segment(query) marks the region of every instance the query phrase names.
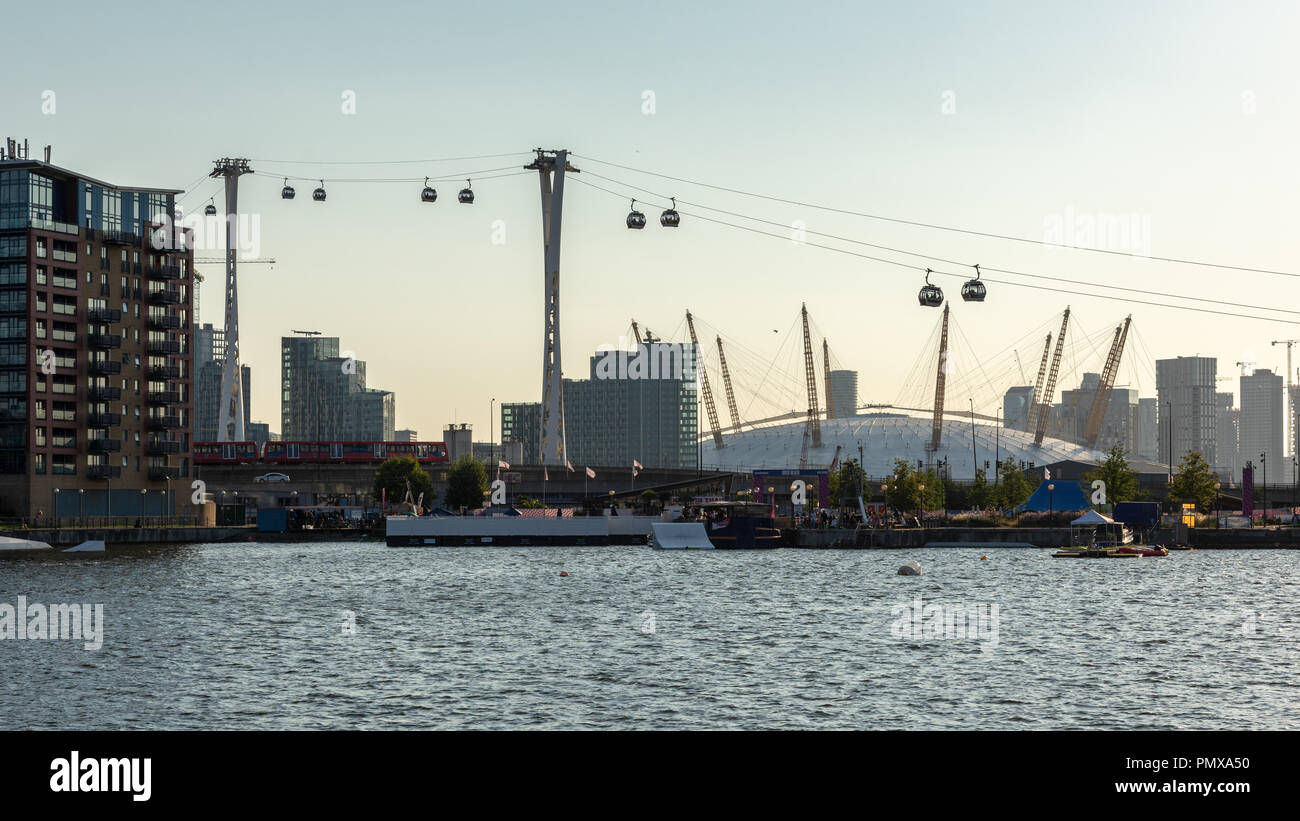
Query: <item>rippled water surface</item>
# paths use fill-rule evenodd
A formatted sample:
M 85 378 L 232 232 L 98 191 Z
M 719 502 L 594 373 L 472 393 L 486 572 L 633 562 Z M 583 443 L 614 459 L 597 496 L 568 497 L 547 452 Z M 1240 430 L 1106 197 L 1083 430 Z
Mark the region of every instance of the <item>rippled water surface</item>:
M 669 553 L 642 548 L 388 548 L 376 543 L 279 544 L 249 543 L 117 549 L 104 558 L 0 559 L 0 602 L 102 602 L 107 636 L 97 652 L 76 641 L 0 640 L 0 727 L 7 729 L 282 728 L 780 728 L 797 729 L 1300 728 L 1300 618 L 1296 614 L 1298 553 L 1286 551 L 1203 551 L 1124 561 L 1055 560 L 1043 549 Z M 996 638 L 950 638 L 902 635 L 898 606 L 911 608 L 919 595 L 922 606 L 997 606 Z M 910 559 L 924 564 L 923 577 L 899 577 L 895 569 Z M 345 610 L 355 614 L 355 634 L 344 632 Z M 936 621 L 922 610 L 922 626 Z

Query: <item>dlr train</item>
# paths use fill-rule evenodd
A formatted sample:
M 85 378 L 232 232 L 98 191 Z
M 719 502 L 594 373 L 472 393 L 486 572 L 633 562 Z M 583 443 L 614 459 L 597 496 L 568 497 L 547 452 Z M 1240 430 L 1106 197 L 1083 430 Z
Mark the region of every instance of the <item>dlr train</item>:
M 447 446 L 442 442 L 323 441 L 270 441 L 261 444 L 248 441 L 235 442 L 193 442 L 193 460 L 196 465 L 215 464 L 266 463 L 275 464 L 318 463 L 380 463 L 390 458 L 411 457 L 421 464 L 449 462 Z

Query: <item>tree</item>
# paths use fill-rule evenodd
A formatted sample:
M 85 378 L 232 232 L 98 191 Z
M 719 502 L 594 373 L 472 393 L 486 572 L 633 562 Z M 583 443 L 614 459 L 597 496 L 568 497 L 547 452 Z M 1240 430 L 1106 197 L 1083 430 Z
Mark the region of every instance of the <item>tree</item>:
M 1210 510 L 1217 494 L 1216 485 L 1217 480 L 1199 451 L 1189 451 L 1184 455 L 1169 487 L 1169 501 L 1182 500 L 1193 501 L 1202 513 Z
M 514 506 L 520 509 L 542 509 L 547 506 L 543 503 L 530 497 L 525 496 L 521 496 L 516 502 Z
M 890 508 L 905 512 L 916 511 L 920 505 L 918 486 L 920 483 L 910 461 L 903 459 L 895 459 L 893 475 L 887 480 L 888 488 L 886 492 Z
M 1010 509 L 1022 505 L 1032 493 L 1032 489 L 1024 475 L 1022 467 L 1013 461 L 1009 460 L 1002 463 L 1000 471 L 999 484 L 994 493 L 995 504 L 1000 509 Z
M 640 494 L 640 500 L 645 514 L 649 515 L 654 513 L 659 501 L 658 493 L 652 489 L 647 489 Z
M 397 504 L 404 501 L 409 486 L 412 502 L 418 501 L 423 493 L 423 505 L 431 505 L 437 496 L 432 487 L 432 480 L 428 473 L 420 468 L 416 460 L 410 457 L 392 457 L 383 462 L 376 472 L 374 486 L 374 494 L 377 499 L 385 498 L 389 504 Z
M 448 483 L 446 497 L 447 504 L 453 508 L 479 509 L 483 506 L 485 493 L 490 489 L 487 474 L 481 462 L 466 454 L 456 461 L 448 471 Z
M 989 485 L 985 469 L 977 467 L 974 480 L 968 492 L 968 504 L 973 509 L 983 509 L 989 506 L 993 500 L 992 487 Z
M 1123 447 L 1116 445 L 1109 450 L 1105 459 L 1098 467 L 1086 474 L 1085 479 L 1088 483 L 1099 480 L 1104 482 L 1106 502 L 1111 503 L 1135 500 L 1139 492 L 1136 474 L 1129 467 L 1126 457 L 1126 452 Z
M 918 487 L 921 499 L 923 510 L 937 510 L 945 508 L 946 496 L 946 480 L 940 477 L 933 469 L 928 469 L 924 475 L 916 474 L 920 480 Z M 922 485 L 924 490 L 919 490 Z
M 860 493 L 864 493 L 865 483 L 865 474 L 857 459 L 849 459 L 841 463 L 838 470 L 830 474 L 829 481 L 829 492 L 830 502 L 833 507 L 838 507 L 857 497 Z

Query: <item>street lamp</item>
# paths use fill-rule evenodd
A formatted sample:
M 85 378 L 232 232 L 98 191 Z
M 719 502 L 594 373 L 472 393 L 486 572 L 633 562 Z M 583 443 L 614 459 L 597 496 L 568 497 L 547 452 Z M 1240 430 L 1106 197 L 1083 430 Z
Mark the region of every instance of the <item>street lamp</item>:
M 884 512 L 887 517 L 889 512 L 888 499 L 888 492 L 889 486 L 887 482 L 881 484 L 881 489 L 884 496 Z
M 78 489 L 79 511 L 79 526 L 84 527 L 84 495 L 85 491 L 83 487 Z
M 143 488 L 140 490 L 141 500 L 141 520 L 146 514 L 146 496 L 148 492 L 147 488 Z
M 924 499 L 925 485 L 922 483 L 918 485 L 918 512 L 924 512 Z
M 615 504 L 615 490 L 611 489 L 608 493 L 610 504 L 610 511 L 612 517 Z
M 1216 481 L 1214 486 L 1216 491 L 1214 508 L 1216 516 L 1218 515 L 1220 504 L 1220 498 L 1221 482 Z
M 1054 514 L 1054 483 L 1048 483 L 1049 497 L 1049 516 Z
M 770 506 L 770 513 L 772 518 L 775 519 L 775 504 L 774 487 L 770 486 L 766 488 L 769 496 Z

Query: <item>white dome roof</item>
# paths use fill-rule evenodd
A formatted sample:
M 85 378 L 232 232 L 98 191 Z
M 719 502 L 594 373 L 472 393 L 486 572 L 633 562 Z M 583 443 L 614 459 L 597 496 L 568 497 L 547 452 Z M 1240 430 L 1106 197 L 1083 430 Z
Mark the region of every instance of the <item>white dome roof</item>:
M 828 468 L 839 445 L 841 461 L 856 457 L 861 444 L 865 471 L 870 478 L 892 475 L 895 459 L 928 462 L 926 449 L 932 433 L 932 417 L 898 412 L 821 420 L 822 448 L 808 447 L 807 468 Z M 749 472 L 758 469 L 799 469 L 806 422 L 798 421 L 722 435 L 726 447 L 717 450 L 711 438 L 703 438 L 700 445 L 703 468 Z M 1104 453 L 1047 436 L 1039 448 L 1034 448 L 1032 434 L 1008 428 L 997 429 L 994 423 L 976 421 L 973 430 L 979 468 L 989 463 L 988 475 L 991 480 L 995 458 L 1044 465 L 1065 460 L 1097 463 L 1104 458 Z M 941 445 L 933 461 L 945 460 L 951 466 L 951 477 L 955 480 L 973 480 L 975 469 L 970 418 L 945 416 Z

